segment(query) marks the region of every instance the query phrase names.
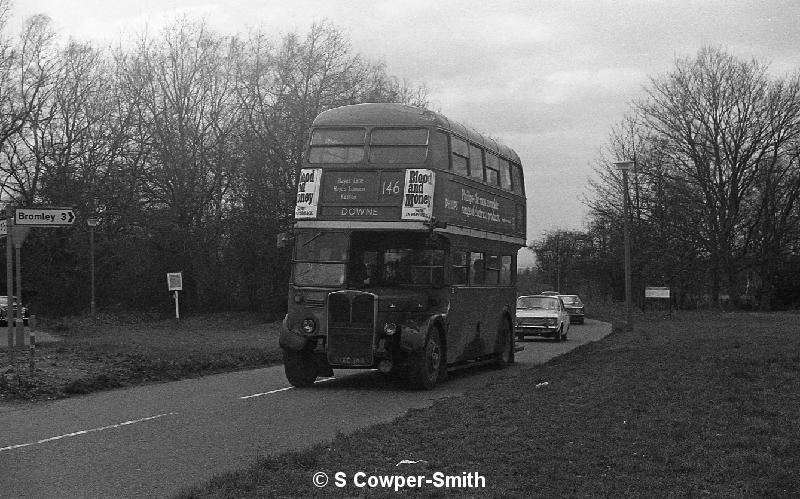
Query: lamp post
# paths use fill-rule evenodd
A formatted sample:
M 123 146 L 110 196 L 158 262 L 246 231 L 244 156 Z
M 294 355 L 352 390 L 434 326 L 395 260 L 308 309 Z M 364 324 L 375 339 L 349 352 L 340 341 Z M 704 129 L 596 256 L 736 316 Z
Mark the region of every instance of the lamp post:
M 94 317 L 96 313 L 95 290 L 95 270 L 94 247 L 94 229 L 99 223 L 99 218 L 95 216 L 90 216 L 86 221 L 89 228 L 90 236 L 90 264 L 91 286 L 91 301 L 90 305 L 91 315 Z
M 621 171 L 623 175 L 624 203 L 624 256 L 625 278 L 626 326 L 625 331 L 633 331 L 631 279 L 631 261 L 629 207 L 628 173 L 634 165 L 634 161 L 621 161 L 613 163 L 617 169 Z

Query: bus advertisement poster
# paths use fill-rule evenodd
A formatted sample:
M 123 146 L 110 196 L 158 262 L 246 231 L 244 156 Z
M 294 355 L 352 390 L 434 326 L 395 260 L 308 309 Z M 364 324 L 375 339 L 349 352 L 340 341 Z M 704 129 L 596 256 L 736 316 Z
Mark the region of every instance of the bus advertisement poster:
M 416 220 L 425 221 L 430 220 L 432 214 L 435 182 L 435 176 L 433 171 L 428 169 L 406 169 L 405 187 L 401 215 L 402 220 Z
M 458 182 L 447 183 L 444 190 L 443 219 L 449 223 L 473 228 L 493 231 L 508 234 L 515 233 L 515 206 L 513 201 Z
M 295 219 L 303 219 L 316 218 L 318 205 L 322 171 L 322 168 L 315 168 L 305 169 L 301 169 L 299 179 L 295 215 Z

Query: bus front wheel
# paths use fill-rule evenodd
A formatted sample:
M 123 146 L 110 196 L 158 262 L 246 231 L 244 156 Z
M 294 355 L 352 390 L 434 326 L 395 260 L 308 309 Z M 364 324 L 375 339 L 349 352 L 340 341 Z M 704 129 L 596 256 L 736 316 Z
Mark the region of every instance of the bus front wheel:
M 316 381 L 317 375 L 317 364 L 311 354 L 303 350 L 299 351 L 284 349 L 283 355 L 285 374 L 291 385 L 298 388 L 310 387 Z
M 430 331 L 428 338 L 424 347 L 420 350 L 411 354 L 409 365 L 409 377 L 412 384 L 420 388 L 428 390 L 432 389 L 443 377 L 445 370 L 445 359 L 440 330 L 436 328 Z

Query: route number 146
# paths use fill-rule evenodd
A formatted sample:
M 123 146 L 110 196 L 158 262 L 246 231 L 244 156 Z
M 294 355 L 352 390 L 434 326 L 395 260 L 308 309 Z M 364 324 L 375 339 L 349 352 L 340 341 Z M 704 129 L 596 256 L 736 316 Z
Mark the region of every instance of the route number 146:
M 381 192 L 386 195 L 396 195 L 400 194 L 401 190 L 400 181 L 396 180 L 394 181 L 384 181 L 382 184 Z

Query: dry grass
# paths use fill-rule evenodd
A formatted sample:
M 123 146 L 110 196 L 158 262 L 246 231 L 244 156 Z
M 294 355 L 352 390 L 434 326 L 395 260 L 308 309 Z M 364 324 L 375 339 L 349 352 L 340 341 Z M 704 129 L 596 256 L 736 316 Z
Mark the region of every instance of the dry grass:
M 413 411 L 394 422 L 369 428 L 302 452 L 261 458 L 248 469 L 222 476 L 186 492 L 182 497 L 230 497 L 395 496 L 393 490 L 333 486 L 333 473 L 416 474 L 479 472 L 486 480 L 486 489 L 447 490 L 422 487 L 403 491 L 418 496 L 471 495 L 501 497 L 687 497 L 795 497 L 800 489 L 800 339 L 796 314 L 758 314 L 684 313 L 668 318 L 637 317 L 636 333 L 623 333 L 618 328 L 605 340 L 584 346 L 541 367 L 534 368 L 457 399 L 443 399 L 427 410 Z M 318 490 L 310 480 L 317 470 L 331 475 L 331 485 Z M 426 462 L 399 468 L 394 465 L 402 459 L 422 459 Z
M 277 340 L 280 323 L 268 322 L 253 314 L 215 315 L 187 317 L 178 323 L 173 319 L 132 316 L 102 316 L 95 320 L 75 320 L 53 324 L 45 330 L 57 336 L 59 341 L 37 344 L 36 369 L 32 377 L 29 373 L 29 357 L 26 351 L 17 353 L 17 364 L 10 366 L 7 350 L 0 351 L 0 366 L 6 367 L 0 378 L 0 400 L 53 398 L 142 383 L 173 380 L 218 372 L 265 366 L 282 362 Z

